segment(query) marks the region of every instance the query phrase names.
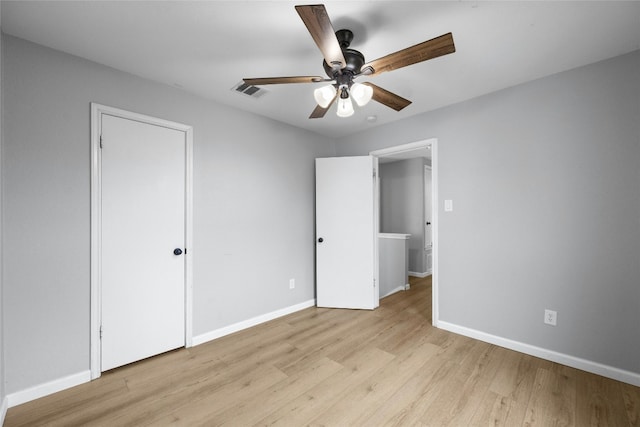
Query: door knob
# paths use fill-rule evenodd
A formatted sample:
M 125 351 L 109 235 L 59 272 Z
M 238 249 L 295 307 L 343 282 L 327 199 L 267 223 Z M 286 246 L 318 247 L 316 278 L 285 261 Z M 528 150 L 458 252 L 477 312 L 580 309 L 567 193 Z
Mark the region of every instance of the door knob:
M 431 225 L 431 222 L 426 222 L 426 225 Z
M 318 241 L 320 243 L 324 242 L 323 241 L 323 238 L 319 238 Z
M 173 254 L 177 256 L 182 254 L 183 253 L 182 249 L 178 248 L 176 248 L 175 250 L 174 248 Z

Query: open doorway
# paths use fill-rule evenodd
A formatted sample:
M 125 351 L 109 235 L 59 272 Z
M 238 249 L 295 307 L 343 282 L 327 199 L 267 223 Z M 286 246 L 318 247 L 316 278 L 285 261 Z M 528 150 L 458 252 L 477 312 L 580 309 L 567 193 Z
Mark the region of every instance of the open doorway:
M 380 214 L 379 231 L 383 233 L 392 221 L 385 222 L 385 209 L 382 204 L 387 202 L 382 200 L 380 189 L 383 185 L 385 164 L 406 161 L 411 161 L 419 165 L 421 186 L 423 190 L 423 196 L 420 200 L 416 200 L 418 206 L 412 214 L 420 218 L 420 227 L 413 232 L 416 236 L 407 255 L 409 262 L 409 274 L 424 277 L 430 273 L 432 277 L 432 324 L 437 327 L 438 311 L 438 280 L 438 248 L 437 239 L 438 233 L 437 208 L 438 204 L 437 185 L 438 172 L 437 157 L 437 139 L 429 139 L 373 151 L 369 154 L 378 159 L 378 166 L 379 170 L 377 183 L 378 189 L 377 193 L 376 208 Z M 423 175 L 430 171 L 430 180 Z M 399 164 L 397 168 L 401 170 L 404 166 Z M 396 231 L 407 233 L 406 229 Z M 429 198 L 429 203 L 425 203 L 425 198 Z

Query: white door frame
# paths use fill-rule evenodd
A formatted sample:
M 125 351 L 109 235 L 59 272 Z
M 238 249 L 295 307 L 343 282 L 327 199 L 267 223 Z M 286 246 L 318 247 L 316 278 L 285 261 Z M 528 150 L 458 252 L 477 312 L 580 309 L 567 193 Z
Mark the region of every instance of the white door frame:
M 432 189 L 431 193 L 432 201 L 432 240 L 433 244 L 432 251 L 432 326 L 438 327 L 439 312 L 438 297 L 438 270 L 439 250 L 438 237 L 439 233 L 438 208 L 438 175 L 439 171 L 438 164 L 438 150 L 436 138 L 433 138 L 373 151 L 369 153 L 375 157 L 382 157 L 424 149 L 431 146 L 432 174 Z M 379 190 L 377 188 L 374 209 L 380 210 Z M 378 253 L 376 238 L 376 253 Z M 379 178 L 376 183 L 379 185 Z
M 425 238 L 425 246 L 424 250 L 431 250 L 431 265 L 430 269 L 426 269 L 426 273 L 433 275 L 433 246 L 434 248 L 433 237 L 434 222 L 433 217 L 434 213 L 433 204 L 431 204 L 431 217 L 429 220 L 431 223 L 431 241 L 427 242 Z M 433 174 L 432 170 L 432 166 L 426 165 L 424 167 L 424 173 L 423 180 L 424 178 L 425 201 L 423 223 L 423 227 L 426 227 L 427 198 L 426 195 L 427 185 L 426 181 L 428 176 L 431 183 Z M 434 191 L 431 184 L 429 187 L 430 192 Z M 427 258 L 424 258 L 425 266 L 426 267 Z M 424 228 L 425 232 L 425 236 L 426 238 L 426 228 Z M 429 200 L 430 204 L 434 201 Z
M 91 203 L 90 290 L 90 362 L 91 380 L 101 376 L 101 342 L 100 337 L 101 315 L 101 220 L 102 203 L 101 190 L 102 186 L 101 179 L 102 175 L 100 142 L 102 115 L 104 114 L 181 131 L 185 133 L 186 142 L 185 213 L 185 345 L 190 348 L 193 344 L 192 336 L 193 324 L 192 306 L 192 291 L 193 217 L 192 201 L 193 191 L 192 169 L 193 161 L 193 128 L 190 126 L 94 103 L 91 104 Z
M 432 172 L 432 166 L 426 165 L 425 164 L 424 169 L 423 182 L 424 180 L 425 194 L 427 185 L 426 181 L 428 175 L 431 180 Z M 427 217 L 426 219 L 427 207 L 427 199 L 425 196 L 424 205 L 424 209 L 423 228 L 425 231 L 425 236 L 426 238 L 426 225 Z M 424 249 L 433 249 L 433 238 L 431 238 L 431 242 L 427 242 L 425 238 L 424 245 Z M 433 213 L 433 205 L 431 205 L 431 209 Z M 431 221 L 431 225 L 433 225 L 433 221 Z

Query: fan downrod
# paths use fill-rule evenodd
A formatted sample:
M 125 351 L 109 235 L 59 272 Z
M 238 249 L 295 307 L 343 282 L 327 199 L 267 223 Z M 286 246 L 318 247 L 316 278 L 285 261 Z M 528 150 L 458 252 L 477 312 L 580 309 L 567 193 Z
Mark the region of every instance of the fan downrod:
M 341 48 L 344 49 L 349 47 L 354 37 L 353 32 L 347 29 L 341 29 L 337 31 L 336 30 L 335 34 Z

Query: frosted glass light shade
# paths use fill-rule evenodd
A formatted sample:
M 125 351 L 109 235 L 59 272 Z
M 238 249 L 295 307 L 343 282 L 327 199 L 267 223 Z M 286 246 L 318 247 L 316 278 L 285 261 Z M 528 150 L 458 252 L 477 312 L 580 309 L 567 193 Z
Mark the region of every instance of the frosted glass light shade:
M 354 114 L 354 110 L 352 102 L 349 96 L 346 98 L 341 98 L 338 100 L 337 107 L 337 115 L 340 117 L 349 117 Z
M 364 106 L 372 99 L 373 93 L 373 88 L 367 85 L 362 84 L 358 83 L 354 83 L 351 88 L 350 92 L 351 96 L 356 102 L 360 107 Z
M 326 108 L 332 101 L 336 95 L 336 90 L 333 85 L 329 85 L 314 90 L 314 97 L 317 104 L 323 108 Z

